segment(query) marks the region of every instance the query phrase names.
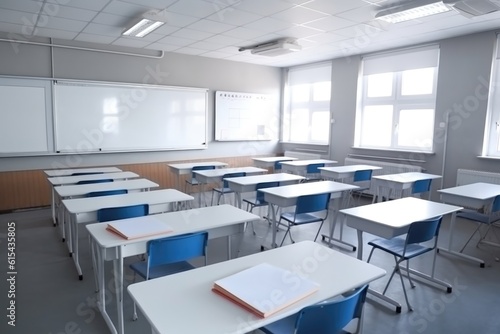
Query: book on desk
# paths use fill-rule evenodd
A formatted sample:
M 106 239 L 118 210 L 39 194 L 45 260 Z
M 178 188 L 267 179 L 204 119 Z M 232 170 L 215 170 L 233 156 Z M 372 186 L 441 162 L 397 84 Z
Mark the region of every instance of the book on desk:
M 310 295 L 319 290 L 319 284 L 284 269 L 265 263 L 260 264 L 214 282 L 212 290 L 222 296 L 241 306 L 260 317 L 265 318 Z
M 170 226 L 159 220 L 153 216 L 144 216 L 144 217 L 122 220 L 111 222 L 108 223 L 106 229 L 111 232 L 116 234 L 128 240 L 151 236 L 154 235 L 158 235 L 172 232 L 173 230 Z

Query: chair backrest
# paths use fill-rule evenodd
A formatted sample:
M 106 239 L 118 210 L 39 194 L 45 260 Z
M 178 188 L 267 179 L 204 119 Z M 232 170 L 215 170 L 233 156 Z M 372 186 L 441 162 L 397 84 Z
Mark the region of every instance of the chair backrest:
M 215 166 L 213 165 L 204 165 L 202 166 L 196 166 L 192 167 L 191 171 L 202 170 L 210 170 L 215 169 Z M 193 172 L 192 174 L 192 178 L 195 178 L 195 174 Z
M 371 180 L 373 170 L 359 170 L 354 173 L 353 181 L 356 182 L 367 181 Z
M 149 204 L 140 204 L 138 205 L 125 206 L 119 207 L 115 207 L 105 208 L 98 210 L 97 215 L 97 221 L 101 222 L 105 222 L 109 221 L 129 218 L 145 216 L 149 214 Z
M 118 189 L 120 190 L 115 190 L 99 191 L 91 192 L 87 194 L 86 193 L 86 197 L 95 197 L 106 196 L 123 194 L 127 194 L 128 192 L 128 190 L 124 189 Z
M 224 179 L 229 178 L 238 177 L 242 177 L 246 176 L 246 172 L 236 172 L 232 173 L 228 173 L 224 174 L 222 178 L 223 180 L 223 187 L 226 188 L 228 187 L 228 184 L 226 180 Z
M 103 172 L 74 172 L 76 173 L 72 173 L 71 176 L 75 176 L 90 175 L 99 174 L 103 174 Z
M 328 207 L 331 194 L 327 193 L 325 194 L 319 194 L 300 196 L 297 199 L 296 205 L 295 214 L 309 213 L 321 211 L 328 210 Z
M 278 187 L 280 182 L 274 181 L 271 182 L 266 182 L 258 183 L 256 186 L 256 199 L 259 201 L 264 201 L 264 193 L 258 190 L 260 189 L 274 187 Z
M 494 200 L 492 206 L 491 211 L 492 213 L 496 213 L 496 212 L 500 211 L 500 195 L 497 195 Z
M 294 161 L 291 159 L 287 159 L 289 160 L 285 160 L 275 161 L 274 166 L 274 171 L 279 170 L 283 169 L 282 168 L 282 167 L 281 163 L 283 162 L 290 161 Z
M 295 334 L 328 334 L 343 333 L 342 329 L 347 326 L 352 319 L 361 318 L 364 304 L 366 299 L 366 294 L 368 289 L 368 285 L 358 288 L 351 294 L 342 299 L 324 302 L 309 306 L 302 309 L 296 319 L 295 328 Z
M 406 241 L 406 245 L 420 243 L 428 241 L 438 236 L 440 225 L 442 220 L 442 216 L 438 216 L 433 218 L 421 221 L 413 222 L 410 226 L 407 234 Z
M 430 191 L 431 181 L 433 180 L 429 179 L 424 179 L 426 180 L 419 180 L 414 182 L 412 188 L 412 194 L 422 193 Z
M 78 185 L 91 184 L 98 183 L 102 183 L 113 182 L 113 179 L 100 179 L 98 180 L 82 180 L 77 182 Z
M 323 167 L 326 165 L 323 163 L 314 163 L 316 164 L 311 164 L 307 165 L 306 172 L 309 174 L 315 174 L 320 173 L 319 167 Z
M 174 263 L 182 261 L 186 261 L 194 258 L 206 255 L 206 251 L 208 238 L 208 232 L 204 232 L 190 233 L 177 236 L 163 238 L 149 241 L 147 245 L 148 259 L 148 272 L 150 267 L 166 264 Z

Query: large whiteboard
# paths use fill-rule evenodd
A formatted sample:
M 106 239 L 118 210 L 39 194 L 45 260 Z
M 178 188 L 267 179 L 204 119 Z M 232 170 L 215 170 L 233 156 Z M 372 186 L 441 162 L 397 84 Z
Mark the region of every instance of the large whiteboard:
M 50 151 L 49 142 L 51 138 L 50 133 L 50 103 L 51 91 L 50 82 L 42 80 L 30 79 L 0 78 L 0 99 L 1 103 L 0 112 L 0 154 L 23 153 L 46 153 Z
M 97 152 L 188 149 L 206 148 L 207 134 L 207 89 L 102 83 L 71 81 L 59 81 L 54 84 L 54 96 L 55 146 L 56 152 Z
M 220 91 L 216 91 L 215 102 L 215 140 L 220 141 L 235 141 L 258 140 L 271 140 L 272 134 L 270 127 L 272 116 L 276 114 L 273 109 L 275 104 L 271 95 L 234 92 Z

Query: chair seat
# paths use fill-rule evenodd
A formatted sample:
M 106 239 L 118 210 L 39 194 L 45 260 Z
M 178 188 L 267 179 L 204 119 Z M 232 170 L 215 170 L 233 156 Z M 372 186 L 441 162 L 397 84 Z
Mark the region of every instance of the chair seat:
M 186 182 L 192 185 L 198 185 L 201 183 L 195 178 L 193 178 L 189 180 L 186 180 Z
M 475 210 L 463 209 L 465 210 L 462 210 L 457 213 L 457 217 L 465 218 L 487 224 L 490 224 L 499 220 L 500 220 L 500 216 L 498 215 L 491 215 L 491 216 L 481 213 L 480 213 Z
M 295 225 L 305 224 L 309 223 L 318 222 L 322 221 L 323 219 L 313 214 L 307 213 L 296 214 L 292 212 L 286 212 L 281 215 L 281 218 L 289 222 L 290 224 Z
M 369 242 L 368 241 L 368 245 L 378 248 L 398 257 L 403 258 L 403 252 L 405 245 L 405 238 L 399 238 L 385 239 L 381 238 L 379 239 L 375 239 Z M 417 256 L 432 250 L 432 248 L 418 244 L 409 244 L 407 246 L 406 253 L 403 259 L 410 259 Z
M 243 203 L 244 202 L 248 203 L 254 207 L 265 206 L 269 205 L 268 204 L 266 201 L 255 198 L 253 199 L 243 199 Z
M 176 263 L 168 264 L 160 266 L 156 266 L 152 268 L 150 268 L 149 279 L 153 279 L 185 271 L 190 270 L 196 268 L 186 261 L 182 261 Z M 147 266 L 147 261 L 142 261 L 134 263 L 129 266 L 135 271 L 142 277 L 146 280 Z

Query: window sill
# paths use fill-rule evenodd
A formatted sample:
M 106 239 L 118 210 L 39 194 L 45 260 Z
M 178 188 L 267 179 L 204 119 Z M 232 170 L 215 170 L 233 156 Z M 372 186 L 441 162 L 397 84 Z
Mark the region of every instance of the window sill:
M 477 156 L 478 158 L 483 159 L 496 160 L 500 160 L 500 156 Z
M 390 149 L 384 148 L 385 149 L 380 148 L 370 148 L 366 147 L 352 146 L 351 148 L 353 149 L 370 151 L 387 152 L 405 153 L 416 154 L 433 155 L 437 154 L 435 152 L 431 151 L 427 151 L 407 150 Z

